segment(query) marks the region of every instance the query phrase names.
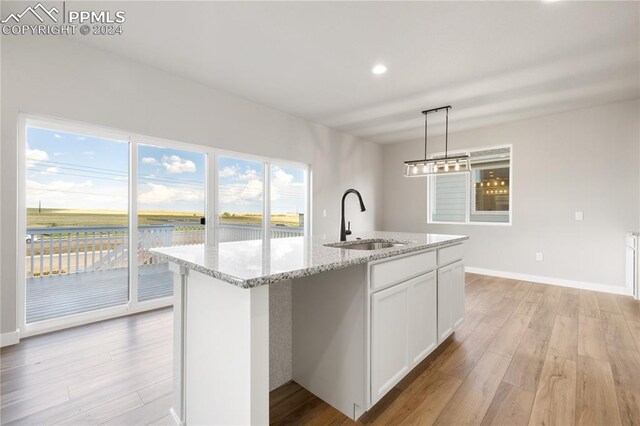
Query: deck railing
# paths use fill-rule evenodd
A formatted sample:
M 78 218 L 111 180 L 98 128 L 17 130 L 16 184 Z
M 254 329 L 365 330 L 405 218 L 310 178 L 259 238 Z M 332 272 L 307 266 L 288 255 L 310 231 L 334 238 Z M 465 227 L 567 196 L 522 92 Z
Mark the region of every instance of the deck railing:
M 128 266 L 128 228 L 124 226 L 110 227 L 62 227 L 28 228 L 26 239 L 26 277 L 44 277 L 72 273 L 97 271 Z M 148 252 L 152 248 L 164 247 L 176 245 L 202 244 L 205 240 L 205 226 L 198 223 L 181 223 L 179 224 L 143 225 L 138 228 L 137 258 L 139 264 L 155 263 L 155 258 Z M 219 225 L 219 238 L 221 242 L 261 239 L 262 235 L 261 225 L 243 224 L 224 224 Z M 271 238 L 282 238 L 304 235 L 303 227 L 290 227 L 272 226 L 271 231 Z

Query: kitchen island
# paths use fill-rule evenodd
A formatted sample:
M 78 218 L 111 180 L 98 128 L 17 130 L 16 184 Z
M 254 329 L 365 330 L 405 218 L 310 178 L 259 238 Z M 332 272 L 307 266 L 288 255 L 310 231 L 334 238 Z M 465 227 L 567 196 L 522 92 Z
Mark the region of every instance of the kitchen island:
M 296 237 L 153 249 L 154 254 L 169 261 L 174 272 L 174 392 L 172 416 L 176 424 L 269 424 L 269 285 L 285 280 L 292 280 L 292 379 L 354 420 L 367 411 L 454 331 L 464 320 L 464 287 L 463 242 L 468 237 L 449 235 L 373 232 L 360 235 L 362 240 L 335 242 L 316 238 Z

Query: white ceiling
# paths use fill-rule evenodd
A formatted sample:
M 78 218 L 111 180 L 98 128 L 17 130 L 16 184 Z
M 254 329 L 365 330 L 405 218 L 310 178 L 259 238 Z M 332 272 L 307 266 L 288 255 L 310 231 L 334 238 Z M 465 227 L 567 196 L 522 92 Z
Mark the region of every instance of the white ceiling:
M 290 113 L 375 142 L 389 143 L 421 138 L 424 134 L 421 110 L 451 103 L 451 131 L 457 131 L 639 96 L 639 2 L 528 2 L 153 2 L 91 3 L 88 9 L 125 9 L 127 17 L 122 37 L 77 37 L 80 41 Z M 373 76 L 369 69 L 380 61 L 389 67 L 387 75 Z M 434 120 L 433 134 L 440 132 L 441 126 Z

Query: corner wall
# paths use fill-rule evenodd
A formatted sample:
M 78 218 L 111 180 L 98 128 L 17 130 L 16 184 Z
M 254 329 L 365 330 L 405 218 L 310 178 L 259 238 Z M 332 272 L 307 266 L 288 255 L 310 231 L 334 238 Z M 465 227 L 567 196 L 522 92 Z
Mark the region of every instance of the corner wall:
M 422 153 L 423 141 L 385 145 L 383 151 L 384 166 L 383 197 L 383 226 L 385 230 L 469 235 L 466 262 L 468 267 L 521 275 L 520 279 L 540 279 L 567 285 L 576 285 L 625 293 L 625 232 L 637 229 L 640 218 L 640 178 L 638 160 L 640 154 L 639 101 L 634 100 L 541 117 L 453 134 L 449 138 L 450 146 L 454 149 L 513 144 L 513 226 L 461 225 L 427 225 L 427 192 L 426 179 L 407 179 L 402 176 L 402 163 Z M 444 150 L 443 137 L 429 139 L 429 153 Z M 584 211 L 584 221 L 574 221 L 575 211 Z M 545 260 L 536 263 L 535 252 L 542 252 Z M 449 118 L 455 121 L 455 109 Z

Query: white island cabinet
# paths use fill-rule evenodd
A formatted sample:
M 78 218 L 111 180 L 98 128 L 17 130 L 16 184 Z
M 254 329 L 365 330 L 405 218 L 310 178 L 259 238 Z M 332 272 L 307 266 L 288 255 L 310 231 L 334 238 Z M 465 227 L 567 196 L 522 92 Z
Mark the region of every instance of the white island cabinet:
M 269 285 L 284 280 L 292 280 L 291 321 L 291 363 L 292 379 L 354 420 L 370 409 L 408 373 L 459 327 L 464 318 L 464 293 L 463 236 L 375 232 L 362 235 L 363 241 L 395 241 L 394 247 L 355 251 L 346 244 L 300 237 L 224 243 L 214 246 L 189 246 L 155 249 L 154 254 L 171 262 L 171 269 L 175 272 L 174 335 L 174 395 L 171 413 L 176 424 L 269 424 L 269 338 L 269 296 Z

